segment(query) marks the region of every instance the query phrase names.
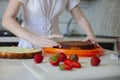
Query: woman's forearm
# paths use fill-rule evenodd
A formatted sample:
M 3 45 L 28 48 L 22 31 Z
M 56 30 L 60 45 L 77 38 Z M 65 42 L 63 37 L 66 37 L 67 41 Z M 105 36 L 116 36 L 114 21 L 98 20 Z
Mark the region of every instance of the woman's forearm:
M 14 18 L 10 17 L 3 17 L 2 24 L 3 26 L 14 34 L 19 37 L 27 40 L 31 40 L 30 37 L 31 39 L 31 35 L 33 35 L 33 34 L 23 27 L 21 27 L 21 25 L 17 23 L 17 22 Z
M 79 26 L 82 27 L 82 28 L 85 32 L 87 35 L 94 36 L 94 34 L 88 21 L 83 14 L 78 5 L 71 11 L 71 13 L 73 17 L 76 21 Z
M 88 36 L 95 36 L 91 27 L 91 26 L 87 20 L 88 19 L 82 18 L 81 17 L 80 21 L 77 22 L 79 26 L 81 26 L 84 30 Z
M 4 27 L 19 37 L 20 37 L 27 40 L 28 41 L 35 45 L 39 47 L 48 47 L 59 46 L 61 45 L 56 42 L 51 40 L 48 39 L 50 38 L 45 38 L 41 36 L 38 36 L 29 31 L 25 28 L 20 26 L 15 20 L 15 19 L 9 17 L 5 17 L 4 16 L 3 21 L 2 23 Z
M 16 15 L 17 15 L 22 4 L 18 1 L 16 0 L 9 0 L 9 3 L 3 16 L 2 23 L 3 27 L 4 27 L 10 31 L 17 36 L 21 38 L 23 38 L 27 40 L 29 40 L 30 36 L 33 35 L 32 33 L 27 30 L 23 27 L 22 28 L 20 24 L 18 24 L 18 23 L 15 19 Z

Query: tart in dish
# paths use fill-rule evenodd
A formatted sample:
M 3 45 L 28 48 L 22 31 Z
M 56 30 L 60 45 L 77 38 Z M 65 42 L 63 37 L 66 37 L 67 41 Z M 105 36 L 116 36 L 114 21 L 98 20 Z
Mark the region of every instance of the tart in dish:
M 104 54 L 104 49 L 102 47 L 94 45 L 94 44 L 88 41 L 87 42 L 77 41 L 66 41 L 64 42 L 58 42 L 63 46 L 60 48 L 55 47 L 53 48 L 43 48 L 44 53 L 47 54 L 51 55 L 57 53 L 58 52 L 62 52 L 66 54 L 68 56 L 72 54 L 76 54 L 80 57 L 88 57 L 99 56 L 103 56 Z

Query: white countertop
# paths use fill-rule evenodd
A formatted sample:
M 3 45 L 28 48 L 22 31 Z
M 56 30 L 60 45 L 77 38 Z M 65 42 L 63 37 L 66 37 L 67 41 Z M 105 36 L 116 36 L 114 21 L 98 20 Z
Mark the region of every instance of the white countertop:
M 33 59 L 28 59 L 24 60 L 26 59 L 21 60 L 17 60 L 5 59 L 0 59 L 0 80 L 39 80 L 41 79 L 37 79 L 37 77 L 23 66 L 22 63 L 33 62 Z M 113 77 L 109 76 L 107 78 L 97 79 L 98 80 L 119 80 L 120 78 L 120 74 L 115 73 L 118 75 L 115 76 L 112 72 L 112 69 L 111 71 L 111 75 L 114 75 Z M 103 56 L 103 58 L 107 58 L 106 62 L 107 60 L 111 60 L 108 58 L 110 58 L 110 54 L 117 53 L 114 51 L 110 51 L 106 50 L 107 55 L 105 56 Z M 116 60 L 114 60 L 116 66 L 117 65 L 120 67 L 120 61 Z M 53 79 L 48 79 L 51 80 Z M 112 59 L 111 61 L 113 61 Z M 120 68 L 119 69 L 120 72 Z
M 0 80 L 37 80 L 35 76 L 34 76 L 25 68 L 24 67 L 21 63 L 24 61 L 28 61 L 26 60 L 14 60 L 4 59 L 0 59 Z

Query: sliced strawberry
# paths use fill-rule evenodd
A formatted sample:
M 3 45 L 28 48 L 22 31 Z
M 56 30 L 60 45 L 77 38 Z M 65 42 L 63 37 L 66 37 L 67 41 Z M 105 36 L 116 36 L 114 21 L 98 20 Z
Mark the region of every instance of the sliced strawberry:
M 54 66 L 58 66 L 59 64 L 59 60 L 55 55 L 51 55 L 53 56 L 50 56 L 49 60 L 50 64 Z
M 74 68 L 81 68 L 82 67 L 80 63 L 75 61 L 72 62 Z
M 60 64 L 59 67 L 61 70 L 72 70 L 72 67 L 66 64 Z
M 65 59 L 64 62 L 64 64 L 66 64 L 72 67 L 73 67 L 72 60 L 68 59 Z

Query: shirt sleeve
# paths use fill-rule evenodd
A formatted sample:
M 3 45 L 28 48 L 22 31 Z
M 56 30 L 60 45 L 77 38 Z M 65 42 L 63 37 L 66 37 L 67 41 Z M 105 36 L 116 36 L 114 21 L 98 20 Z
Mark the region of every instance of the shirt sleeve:
M 24 4 L 28 1 L 26 0 L 17 0 L 20 2 Z
M 68 2 L 66 6 L 67 11 L 71 11 L 74 7 L 80 3 L 80 0 L 68 0 Z

